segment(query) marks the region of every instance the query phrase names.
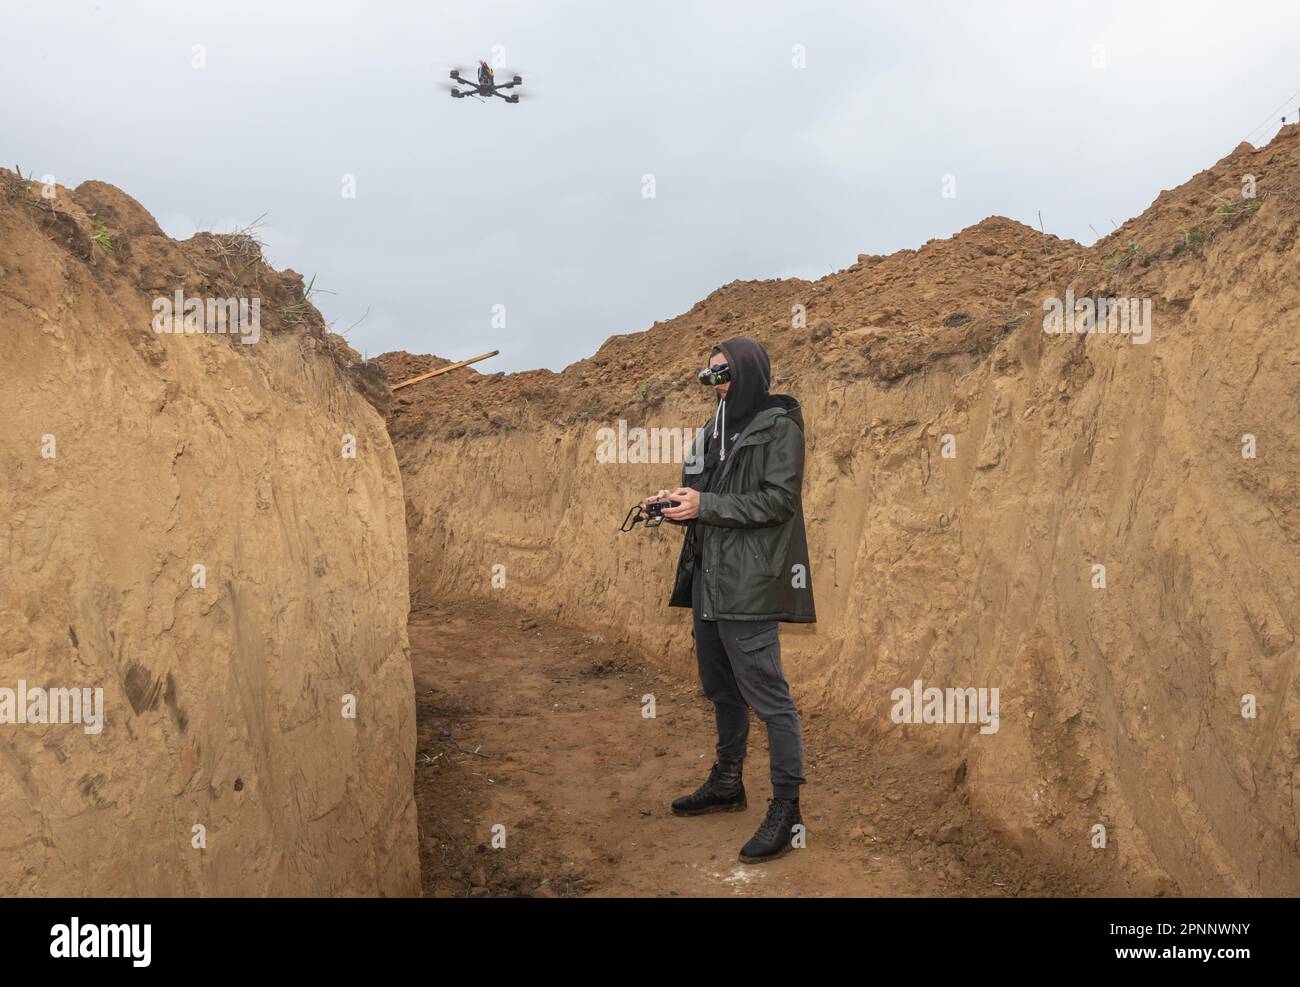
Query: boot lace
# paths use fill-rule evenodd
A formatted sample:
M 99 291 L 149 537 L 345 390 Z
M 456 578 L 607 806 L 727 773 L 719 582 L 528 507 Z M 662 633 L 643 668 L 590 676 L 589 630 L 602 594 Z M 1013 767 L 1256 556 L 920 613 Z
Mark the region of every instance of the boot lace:
M 725 787 L 721 779 L 721 770 L 719 765 L 715 763 L 711 768 L 709 775 L 705 782 L 701 787 L 700 792 L 703 794 L 723 789 Z
M 783 801 L 772 797 L 769 801 L 767 813 L 756 835 L 764 841 L 774 838 L 783 828 L 786 817 L 786 813 Z

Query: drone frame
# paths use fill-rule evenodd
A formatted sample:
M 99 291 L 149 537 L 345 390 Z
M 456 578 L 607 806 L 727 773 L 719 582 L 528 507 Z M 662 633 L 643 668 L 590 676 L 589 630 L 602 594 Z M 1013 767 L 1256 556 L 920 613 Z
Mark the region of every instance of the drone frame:
M 501 91 L 521 85 L 523 81 L 520 75 L 514 75 L 511 81 L 500 84 L 482 84 L 463 78 L 457 68 L 450 71 L 450 77 L 455 83 L 471 87 L 463 90 L 454 89 L 449 90 L 453 98 L 462 98 L 466 96 L 488 97 L 497 96 L 510 103 L 519 103 L 519 94 L 509 95 Z

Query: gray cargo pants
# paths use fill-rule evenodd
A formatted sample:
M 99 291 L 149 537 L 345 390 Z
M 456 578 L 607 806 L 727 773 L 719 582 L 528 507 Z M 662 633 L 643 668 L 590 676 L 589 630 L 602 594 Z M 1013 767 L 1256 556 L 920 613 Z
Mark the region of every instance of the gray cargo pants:
M 797 799 L 805 779 L 802 773 L 802 734 L 797 710 L 781 667 L 778 621 L 704 620 L 700 615 L 699 599 L 700 571 L 697 566 L 693 574 L 693 632 L 701 682 L 705 693 L 714 706 L 718 737 L 716 757 L 740 762 L 746 756 L 749 724 L 748 707 L 752 707 L 768 731 L 771 780 L 774 797 Z

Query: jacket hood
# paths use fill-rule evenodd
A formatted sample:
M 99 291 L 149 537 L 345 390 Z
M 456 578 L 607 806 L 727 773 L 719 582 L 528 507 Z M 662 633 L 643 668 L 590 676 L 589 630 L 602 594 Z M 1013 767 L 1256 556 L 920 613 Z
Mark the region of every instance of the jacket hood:
M 799 401 L 788 395 L 770 395 L 767 407 L 783 410 L 799 428 L 801 432 L 804 431 L 804 422 Z
M 799 401 L 788 395 L 769 395 L 763 407 L 748 422 L 745 431 L 748 434 L 756 433 L 771 426 L 779 417 L 789 418 L 803 433 L 804 422 Z
M 728 419 L 737 424 L 745 422 L 766 403 L 771 376 L 770 361 L 767 352 L 758 341 L 746 336 L 737 336 L 726 340 L 713 348 L 713 353 L 721 353 L 725 356 L 731 372 L 731 380 L 725 400 Z

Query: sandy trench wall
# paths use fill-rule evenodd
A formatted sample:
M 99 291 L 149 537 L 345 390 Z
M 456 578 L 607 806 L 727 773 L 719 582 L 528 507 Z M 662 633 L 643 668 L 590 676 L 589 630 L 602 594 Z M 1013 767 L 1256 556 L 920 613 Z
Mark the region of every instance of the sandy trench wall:
M 0 724 L 0 893 L 10 895 L 405 895 L 419 893 L 413 789 L 414 709 L 405 624 L 408 586 L 401 480 L 381 416 L 353 388 L 314 309 L 291 308 L 302 280 L 254 261 L 243 273 L 249 293 L 262 296 L 262 339 L 252 346 L 221 335 L 155 335 L 151 300 L 179 289 L 202 298 L 229 272 L 219 240 L 170 241 L 137 204 L 110 186 L 92 182 L 44 201 L 11 173 L 0 173 L 0 474 L 0 513 L 5 529 L 0 604 L 0 687 L 103 688 L 103 731 L 57 723 Z M 343 433 L 356 435 L 356 458 L 341 456 Z M 343 716 L 344 694 L 356 696 L 356 718 Z M 107 249 L 92 238 L 101 225 L 112 237 Z M 205 566 L 206 588 L 195 587 L 195 565 Z M 205 828 L 206 847 L 194 847 L 196 824 Z
M 1137 893 L 1290 895 L 1300 892 L 1300 819 L 1293 795 L 1300 755 L 1300 699 L 1295 622 L 1300 595 L 1300 425 L 1300 346 L 1293 330 L 1300 256 L 1294 210 L 1269 202 L 1251 222 L 1206 242 L 1200 262 L 1151 266 L 1110 288 L 1153 301 L 1153 340 L 1047 335 L 1036 318 L 1005 337 L 989 354 L 939 360 L 893 383 L 793 381 L 809 424 L 805 496 L 819 624 L 783 632 L 784 665 L 799 701 L 847 716 L 860 726 L 864 745 L 919 744 L 932 750 L 979 809 L 1012 839 L 1047 848 L 1080 868 L 1107 868 Z M 414 438 L 400 442 L 416 594 L 498 592 L 514 602 L 634 642 L 658 661 L 688 675 L 694 668 L 687 612 L 664 609 L 681 536 L 674 530 L 615 532 L 627 506 L 677 477 L 679 466 L 597 464 L 597 428 L 618 426 L 612 419 L 452 439 Z M 1000 689 L 998 733 L 981 736 L 974 725 L 894 724 L 890 693 L 920 678 L 927 685 Z M 697 427 L 710 408 L 688 394 L 629 426 Z M 1098 825 L 1105 826 L 1107 853 L 1092 848 Z M 1258 718 L 1241 716 L 1246 695 L 1258 702 Z M 1242 458 L 1246 434 L 1255 436 L 1257 457 Z M 506 587 L 491 585 L 495 565 L 505 566 Z M 956 456 L 943 458 L 944 436 L 952 436 Z

